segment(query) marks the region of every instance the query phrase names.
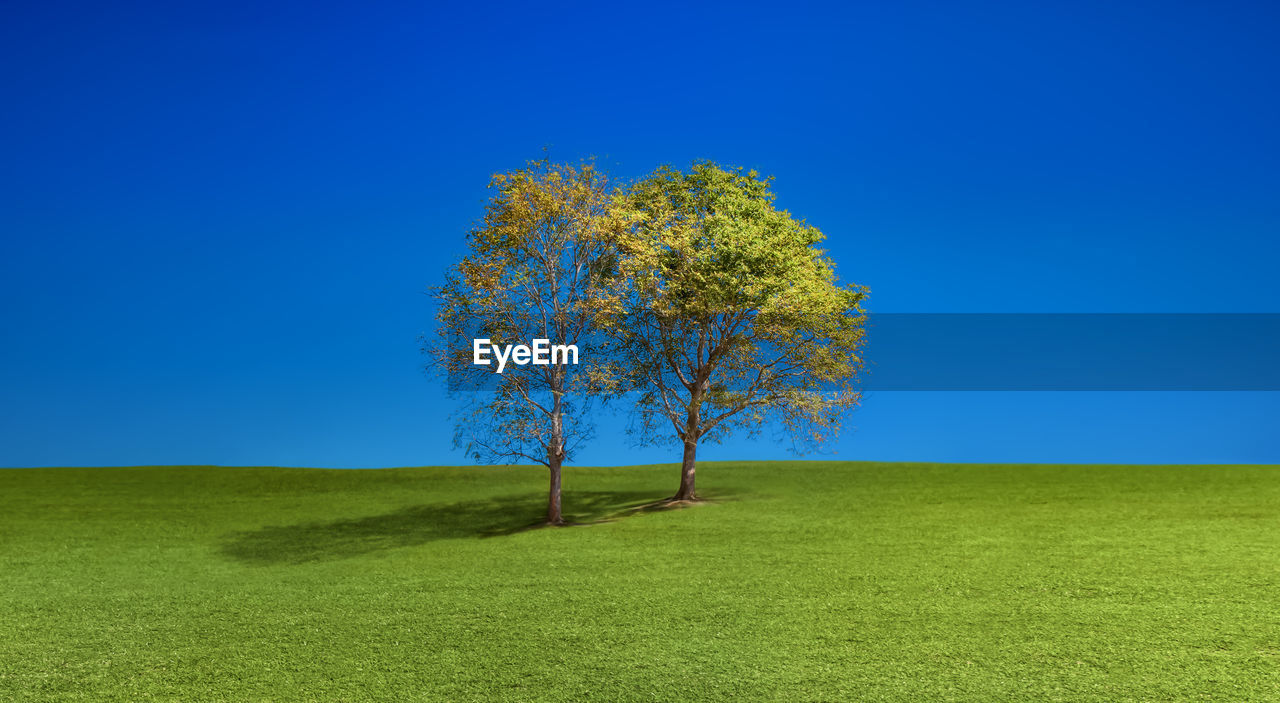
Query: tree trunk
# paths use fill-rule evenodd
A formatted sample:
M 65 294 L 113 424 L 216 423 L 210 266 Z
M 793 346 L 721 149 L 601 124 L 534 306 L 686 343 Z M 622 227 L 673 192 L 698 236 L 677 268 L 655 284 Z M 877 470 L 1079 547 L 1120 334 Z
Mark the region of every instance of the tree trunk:
M 553 452 L 549 458 L 550 482 L 547 513 L 547 523 L 551 525 L 564 525 L 561 507 L 561 460 Z
M 697 500 L 695 489 L 695 468 L 697 443 L 701 435 L 700 429 L 700 413 L 706 379 L 700 377 L 691 389 L 691 394 L 685 426 L 685 431 L 681 434 L 684 444 L 680 487 L 671 500 L 676 501 L 690 501 Z
M 697 442 L 685 440 L 681 474 L 681 480 L 679 489 L 672 499 L 676 501 L 688 501 L 697 500 L 695 489 L 695 467 Z
M 548 451 L 548 465 L 550 473 L 550 483 L 548 500 L 547 521 L 548 525 L 563 525 L 564 521 L 561 510 L 561 469 L 565 454 L 564 448 L 563 407 L 558 376 L 552 383 L 554 398 L 551 415 L 551 442 Z

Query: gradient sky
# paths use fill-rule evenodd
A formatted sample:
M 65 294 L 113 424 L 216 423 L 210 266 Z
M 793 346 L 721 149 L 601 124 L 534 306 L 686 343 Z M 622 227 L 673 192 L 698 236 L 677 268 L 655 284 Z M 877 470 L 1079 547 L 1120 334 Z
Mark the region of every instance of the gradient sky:
M 1272 3 L 931 3 L 660 5 L 471 4 L 157 3 L 149 5 L 10 2 L 0 12 L 0 140 L 4 165 L 0 180 L 0 465 L 234 464 L 351 467 L 457 463 L 444 388 L 423 376 L 416 338 L 432 326 L 425 290 L 462 251 L 465 231 L 482 212 L 487 176 L 537 157 L 546 144 L 557 160 L 596 155 L 621 179 L 702 157 L 774 174 L 779 204 L 821 228 L 842 276 L 872 288 L 870 309 L 883 312 L 1280 312 L 1280 91 L 1280 10 Z M 1280 463 L 1280 393 L 880 393 L 870 394 L 833 450 L 844 459 L 968 461 Z M 577 463 L 673 462 L 674 449 L 633 449 L 614 418 Z M 703 450 L 701 458 L 787 458 L 771 441 L 741 440 Z

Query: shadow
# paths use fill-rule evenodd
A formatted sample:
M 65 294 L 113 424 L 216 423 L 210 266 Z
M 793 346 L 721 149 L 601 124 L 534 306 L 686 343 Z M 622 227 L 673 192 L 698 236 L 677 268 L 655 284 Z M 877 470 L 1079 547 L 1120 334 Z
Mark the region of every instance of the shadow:
M 295 564 L 347 558 L 384 550 L 418 545 L 445 539 L 498 537 L 545 527 L 545 496 L 540 493 L 499 497 L 491 499 L 413 506 L 385 514 L 359 518 L 281 526 L 272 526 L 229 534 L 219 550 L 228 559 L 251 565 Z M 672 508 L 664 502 L 654 502 L 652 492 L 596 492 L 566 492 L 563 499 L 567 527 L 590 525 Z

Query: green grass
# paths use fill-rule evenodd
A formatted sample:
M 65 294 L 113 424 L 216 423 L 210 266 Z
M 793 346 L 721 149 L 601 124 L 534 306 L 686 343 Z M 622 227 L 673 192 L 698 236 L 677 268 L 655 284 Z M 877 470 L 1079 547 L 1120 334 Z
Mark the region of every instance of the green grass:
M 227 701 L 587 700 L 1280 700 L 1280 467 L 1010 466 L 783 462 L 702 464 L 698 484 L 711 503 L 668 511 L 628 510 L 675 490 L 674 466 L 567 470 L 566 511 L 589 526 L 520 531 L 542 513 L 544 472 L 531 469 L 438 468 L 353 471 L 257 468 L 0 469 L 0 701 Z

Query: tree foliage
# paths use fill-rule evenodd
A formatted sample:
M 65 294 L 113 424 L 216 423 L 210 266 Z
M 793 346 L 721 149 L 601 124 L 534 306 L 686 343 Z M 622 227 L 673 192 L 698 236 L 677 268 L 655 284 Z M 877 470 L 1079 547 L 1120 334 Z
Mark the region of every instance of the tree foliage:
M 753 172 L 696 162 L 688 173 L 664 166 L 616 198 L 611 214 L 618 230 L 619 272 L 601 317 L 621 344 L 622 365 L 631 372 L 628 388 L 635 394 L 635 430 L 642 441 L 676 440 L 685 446 L 681 487 L 675 499 L 693 499 L 696 445 L 718 441 L 733 430 L 756 431 L 772 423 L 792 438 L 800 451 L 823 443 L 839 430 L 842 415 L 860 401 L 855 381 L 862 362 L 865 287 L 839 282 L 832 262 L 818 246 L 824 237 L 818 229 L 775 207 L 770 181 Z
M 529 163 L 526 168 L 494 175 L 489 186 L 494 193 L 481 220 L 468 235 L 468 254 L 447 273 L 444 285 L 432 291 L 438 306 L 438 339 L 427 349 L 434 367 L 446 375 L 452 388 L 467 401 L 457 421 L 455 442 L 478 461 L 511 463 L 528 460 L 542 464 L 551 470 L 548 521 L 560 523 L 560 469 L 578 444 L 588 438 L 592 427 L 585 417 L 585 404 L 604 396 L 612 386 L 610 374 L 590 349 L 599 342 L 591 333 L 616 272 L 617 259 L 608 226 L 612 192 L 607 176 L 589 161 L 578 165 L 554 164 L 544 160 Z M 538 338 L 581 347 L 581 365 L 510 365 L 499 375 L 491 367 L 472 364 L 471 338 L 488 337 L 496 344 L 525 343 Z

